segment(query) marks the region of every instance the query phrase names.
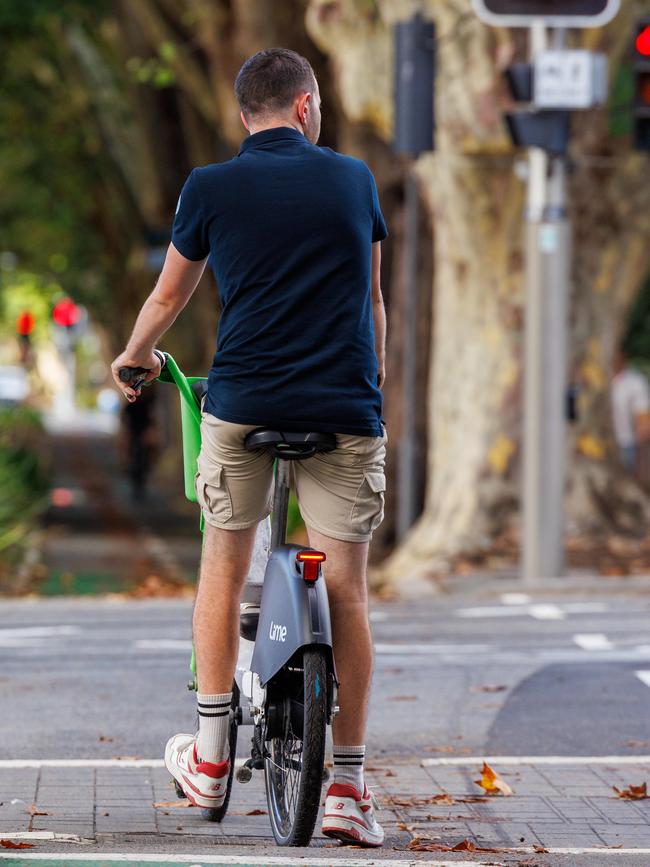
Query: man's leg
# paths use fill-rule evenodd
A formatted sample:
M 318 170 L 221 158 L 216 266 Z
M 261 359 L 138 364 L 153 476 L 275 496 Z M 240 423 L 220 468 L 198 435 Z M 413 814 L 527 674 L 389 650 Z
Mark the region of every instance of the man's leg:
M 311 546 L 326 553 L 327 559 L 324 566 L 330 606 L 335 662 L 340 683 L 338 699 L 340 710 L 333 723 L 333 739 L 335 745 L 364 745 L 373 659 L 371 636 L 368 615 L 368 603 L 366 573 L 369 542 L 346 542 L 330 538 L 308 527 L 309 541 Z
M 238 530 L 227 530 L 216 528 L 206 523 L 200 570 L 200 577 L 193 617 L 193 634 L 197 668 L 198 690 L 201 694 L 227 693 L 231 691 L 239 644 L 239 602 L 244 582 L 248 574 L 257 527 Z

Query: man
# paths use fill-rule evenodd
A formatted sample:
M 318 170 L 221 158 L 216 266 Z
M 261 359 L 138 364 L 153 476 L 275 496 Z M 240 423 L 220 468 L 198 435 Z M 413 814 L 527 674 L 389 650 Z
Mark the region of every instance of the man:
M 614 375 L 611 387 L 611 397 L 614 431 L 621 461 L 627 470 L 639 481 L 643 481 L 642 463 L 643 447 L 650 439 L 650 390 L 645 376 L 639 371 L 629 366 L 626 354 L 623 349 L 618 349 L 614 361 Z
M 193 623 L 198 679 L 199 733 L 172 737 L 164 754 L 168 768 L 194 803 L 211 808 L 222 803 L 231 756 L 227 755 L 228 712 L 237 654 L 239 598 L 248 571 L 257 523 L 270 513 L 273 469 L 268 455 L 246 453 L 242 442 L 249 431 L 267 425 L 296 431 L 319 430 L 337 433 L 336 450 L 294 465 L 294 482 L 311 546 L 325 551 L 340 710 L 333 724 L 334 780 L 327 798 L 323 833 L 375 846 L 384 842 L 363 777 L 364 742 L 373 653 L 367 614 L 366 570 L 369 539 L 383 517 L 385 433 L 381 419 L 381 388 L 384 378 L 385 315 L 380 287 L 380 242 L 387 234 L 372 174 L 363 162 L 316 146 L 320 131 L 320 93 L 309 61 L 292 51 L 276 48 L 258 52 L 243 65 L 234 84 L 243 123 L 250 134 L 233 160 L 193 170 L 183 188 L 175 218 L 170 248 L 158 284 L 142 309 L 125 352 L 113 364 L 114 375 L 120 366 L 142 366 L 152 380 L 160 371 L 152 348 L 190 298 L 210 256 L 223 304 L 218 338 L 202 419 L 196 491 L 205 519 L 205 536 Z M 137 395 L 115 379 L 129 401 Z

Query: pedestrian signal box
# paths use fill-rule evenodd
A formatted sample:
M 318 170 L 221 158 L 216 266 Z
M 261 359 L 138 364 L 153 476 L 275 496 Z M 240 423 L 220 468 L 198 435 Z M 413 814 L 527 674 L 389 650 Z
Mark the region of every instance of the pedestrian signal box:
M 637 150 L 644 151 L 650 151 L 650 17 L 637 21 L 634 34 L 633 59 L 634 95 L 633 111 L 634 145 Z
M 621 0 L 473 0 L 473 8 L 480 19 L 494 26 L 519 27 L 528 27 L 536 20 L 550 27 L 588 28 L 601 26 L 609 22 L 618 12 Z

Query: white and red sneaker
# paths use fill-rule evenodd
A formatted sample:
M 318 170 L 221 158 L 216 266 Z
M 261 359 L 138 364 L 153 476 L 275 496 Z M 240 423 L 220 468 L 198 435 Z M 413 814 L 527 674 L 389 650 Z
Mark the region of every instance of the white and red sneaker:
M 199 761 L 196 752 L 196 735 L 178 734 L 168 740 L 165 751 L 165 764 L 167 769 L 178 783 L 192 805 L 207 808 L 219 808 L 225 799 L 230 764 L 228 760 L 218 763 Z
M 322 826 L 322 833 L 326 836 L 338 839 L 345 843 L 352 843 L 360 845 L 378 847 L 382 845 L 384 840 L 384 831 L 375 818 L 374 811 L 376 804 L 373 797 L 365 786 L 363 796 L 353 785 L 333 783 L 329 788 L 326 796 L 324 816 Z

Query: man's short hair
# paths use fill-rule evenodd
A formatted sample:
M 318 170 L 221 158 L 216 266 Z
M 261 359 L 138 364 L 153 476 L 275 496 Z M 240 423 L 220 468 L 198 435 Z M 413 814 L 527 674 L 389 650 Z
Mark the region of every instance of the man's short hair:
M 312 68 L 307 59 L 290 49 L 278 48 L 269 48 L 257 52 L 244 63 L 237 76 L 235 83 L 235 94 L 241 109 L 246 117 L 268 115 L 288 109 L 299 91 L 313 92 L 315 87 L 315 76 Z

